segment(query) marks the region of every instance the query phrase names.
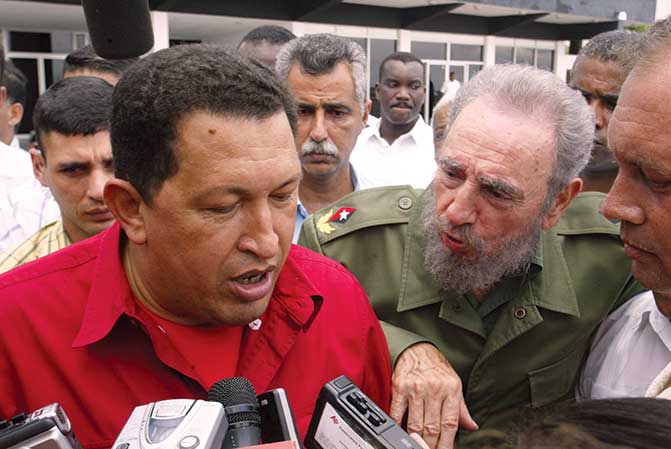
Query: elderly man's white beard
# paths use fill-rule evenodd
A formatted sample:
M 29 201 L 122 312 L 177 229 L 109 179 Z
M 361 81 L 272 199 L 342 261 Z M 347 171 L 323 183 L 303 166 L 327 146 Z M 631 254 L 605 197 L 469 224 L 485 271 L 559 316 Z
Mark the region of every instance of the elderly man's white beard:
M 426 268 L 442 288 L 457 294 L 462 294 L 475 290 L 487 290 L 505 277 L 519 275 L 525 271 L 533 258 L 541 236 L 541 213 L 531 225 L 506 239 L 506 243 L 499 249 L 487 254 L 485 241 L 472 235 L 471 225 L 454 226 L 449 223 L 443 223 L 437 214 L 434 195 L 430 199 L 423 212 L 422 219 L 426 237 L 426 246 L 424 250 L 424 263 Z M 446 248 L 441 239 L 441 232 L 449 231 L 470 245 L 476 255 L 474 259 L 466 259 Z

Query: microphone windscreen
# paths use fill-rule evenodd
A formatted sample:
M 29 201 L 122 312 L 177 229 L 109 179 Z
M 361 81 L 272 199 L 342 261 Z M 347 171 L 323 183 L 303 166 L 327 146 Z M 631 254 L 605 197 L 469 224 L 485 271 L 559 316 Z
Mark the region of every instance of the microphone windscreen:
M 227 410 L 229 424 L 237 422 L 248 421 L 256 422 L 260 423 L 260 415 L 258 411 L 258 403 L 255 390 L 249 380 L 243 377 L 233 377 L 219 380 L 208 390 L 208 401 L 220 402 L 226 409 L 235 408 L 238 406 L 249 406 L 242 408 L 236 412 L 229 414 Z
M 127 59 L 141 56 L 149 51 L 154 46 L 154 41 L 148 0 L 82 0 L 83 7 L 92 45 L 98 55 L 106 59 Z

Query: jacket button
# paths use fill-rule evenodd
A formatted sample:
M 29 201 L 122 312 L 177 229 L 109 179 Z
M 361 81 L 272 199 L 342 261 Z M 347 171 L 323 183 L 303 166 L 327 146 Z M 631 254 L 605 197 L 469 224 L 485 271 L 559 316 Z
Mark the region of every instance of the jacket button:
M 514 316 L 518 319 L 523 319 L 525 318 L 527 314 L 526 310 L 522 307 L 517 307 L 514 311 Z
M 401 197 L 398 201 L 398 205 L 400 209 L 405 210 L 407 210 L 411 208 L 413 203 L 412 199 L 408 197 Z
M 452 310 L 455 312 L 460 312 L 462 309 L 461 305 L 458 303 L 453 303 L 452 306 Z

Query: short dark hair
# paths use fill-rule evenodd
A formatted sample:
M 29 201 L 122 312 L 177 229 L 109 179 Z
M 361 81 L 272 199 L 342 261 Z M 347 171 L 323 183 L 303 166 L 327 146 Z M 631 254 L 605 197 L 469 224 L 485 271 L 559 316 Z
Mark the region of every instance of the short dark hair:
M 97 72 L 109 73 L 120 76 L 133 64 L 139 60 L 139 58 L 121 59 L 117 60 L 105 59 L 97 55 L 91 44 L 74 51 L 67 56 L 64 63 L 63 70 L 64 75 L 71 72 L 75 72 L 79 70 L 89 70 Z
M 382 80 L 383 76 L 382 76 L 385 64 L 390 61 L 399 61 L 405 64 L 412 62 L 420 63 L 424 71 L 424 65 L 421 59 L 411 53 L 407 52 L 396 52 L 387 56 L 381 63 L 379 69 L 379 79 Z
M 20 103 L 25 108 L 27 92 L 27 84 L 28 82 L 26 77 L 11 61 L 7 61 L 2 79 L 2 85 L 6 87 L 7 95 L 7 101 L 12 104 L 15 103 Z
M 54 84 L 39 97 L 33 113 L 33 122 L 39 147 L 46 159 L 46 149 L 43 143 L 44 133 L 55 132 L 68 136 L 81 135 L 90 135 L 110 129 L 111 119 L 113 86 L 100 78 L 92 77 L 74 77 L 61 80 Z
M 116 177 L 130 182 L 148 205 L 164 181 L 176 173 L 178 169 L 175 151 L 172 144 L 176 137 L 177 124 L 188 112 L 203 111 L 221 115 L 254 119 L 267 119 L 280 112 L 285 112 L 294 134 L 296 130 L 296 115 L 294 103 L 289 93 L 277 79 L 272 71 L 259 62 L 246 58 L 222 47 L 208 44 L 193 44 L 165 49 L 149 55 L 130 68 L 120 80 L 114 91 L 111 135 Z
M 296 36 L 290 31 L 282 27 L 274 25 L 264 25 L 253 29 L 244 36 L 238 45 L 238 49 L 245 42 L 251 42 L 256 43 L 264 41 L 273 44 L 284 44 L 296 38 Z
M 0 77 L 2 77 L 4 73 L 5 55 L 4 48 L 1 43 L 0 46 Z

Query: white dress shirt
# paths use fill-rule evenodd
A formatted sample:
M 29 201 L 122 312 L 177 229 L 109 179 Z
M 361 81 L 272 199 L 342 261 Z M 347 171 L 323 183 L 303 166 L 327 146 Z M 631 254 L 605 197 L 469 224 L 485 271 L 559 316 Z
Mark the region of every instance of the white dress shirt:
M 60 219 L 60 208 L 48 188 L 41 185 L 38 180 L 33 177 L 17 185 L 8 192 L 5 206 L 0 209 L 0 252 L 9 251 L 48 224 Z
M 610 315 L 600 326 L 593 342 L 589 356 L 583 370 L 577 389 L 577 398 L 582 399 L 596 399 L 622 397 L 643 397 L 652 381 L 671 361 L 671 321 L 659 311 L 650 290 L 636 296 Z
M 448 100 L 452 100 L 455 98 L 458 91 L 461 86 L 460 82 L 457 80 L 450 80 L 446 80 L 441 88 L 441 91 Z
M 8 192 L 18 184 L 31 180 L 34 176 L 29 152 L 15 148 L 0 142 L 0 209 L 7 207 L 7 198 Z
M 12 141 L 10 142 L 10 146 L 14 148 L 21 149 L 20 142 L 17 136 L 15 135 L 14 134 Z
M 366 187 L 376 187 L 392 185 L 410 185 L 416 188 L 425 188 L 432 181 L 436 168 L 434 152 L 432 128 L 424 122 L 421 115 L 411 131 L 398 137 L 391 145 L 380 135 L 380 128 L 381 120 L 374 125 L 366 127 L 361 133 L 350 157 L 350 162 L 355 169 L 360 180 L 365 180 Z

